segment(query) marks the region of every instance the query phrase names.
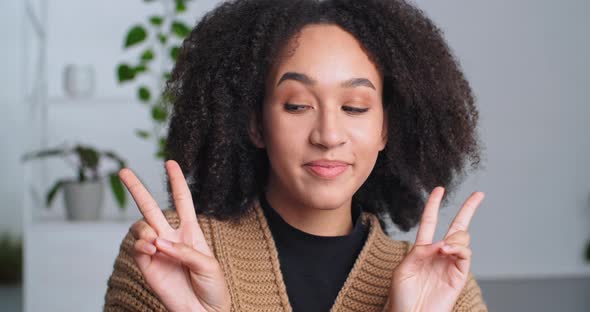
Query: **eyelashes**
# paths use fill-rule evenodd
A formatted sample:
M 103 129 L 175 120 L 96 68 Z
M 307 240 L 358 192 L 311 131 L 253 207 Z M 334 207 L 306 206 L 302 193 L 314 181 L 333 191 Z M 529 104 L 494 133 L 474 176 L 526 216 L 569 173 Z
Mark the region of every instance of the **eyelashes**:
M 301 105 L 288 103 L 285 103 L 285 110 L 289 112 L 298 112 L 303 111 L 303 110 L 305 107 L 305 105 Z
M 356 113 L 358 114 L 367 112 L 370 109 L 366 108 L 362 108 L 347 106 L 343 106 L 342 109 L 349 112 Z
M 285 110 L 289 112 L 296 112 L 294 113 L 303 112 L 306 108 L 307 110 L 307 106 L 303 105 L 287 103 L 285 103 L 284 106 Z
M 310 108 L 310 106 L 306 105 L 287 103 L 285 103 L 284 106 L 285 110 L 292 113 L 300 113 Z M 361 114 L 366 112 L 370 109 L 368 108 L 363 108 L 348 106 L 343 106 L 342 109 L 344 111 L 353 114 Z

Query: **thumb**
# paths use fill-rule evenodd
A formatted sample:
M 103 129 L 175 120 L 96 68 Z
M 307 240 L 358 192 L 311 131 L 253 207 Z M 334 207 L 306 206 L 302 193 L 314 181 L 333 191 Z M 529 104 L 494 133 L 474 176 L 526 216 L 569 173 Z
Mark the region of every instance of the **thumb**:
M 206 255 L 183 243 L 174 242 L 160 238 L 156 238 L 155 245 L 158 249 L 158 250 L 187 266 L 193 273 L 200 275 L 205 275 L 212 272 L 214 267 L 211 265 L 214 259 Z
M 413 276 L 422 270 L 423 270 L 425 265 L 429 265 L 431 263 L 431 259 L 438 251 L 444 244 L 444 241 L 440 241 L 432 244 L 418 245 L 413 245 L 412 249 L 408 252 L 401 262 L 394 270 L 393 276 L 394 280 L 401 280 L 405 279 L 409 276 Z
M 438 242 L 432 244 L 422 245 L 414 245 L 413 249 L 408 253 L 408 256 L 413 259 L 423 259 L 431 257 L 436 254 L 439 250 L 444 244 L 446 242 L 442 241 L 438 241 Z

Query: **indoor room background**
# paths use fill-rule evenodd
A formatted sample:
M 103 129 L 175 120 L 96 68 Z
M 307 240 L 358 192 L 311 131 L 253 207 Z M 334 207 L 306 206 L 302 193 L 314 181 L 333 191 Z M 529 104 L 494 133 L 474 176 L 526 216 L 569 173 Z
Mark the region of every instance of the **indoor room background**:
M 153 131 L 166 119 L 152 108 L 158 97 L 159 79 L 137 73 L 133 80 L 121 65 L 140 66 L 142 60 L 160 76 L 172 64 L 174 49 L 186 31 L 183 24 L 191 28 L 202 14 L 220 3 L 215 0 L 186 1 L 186 11 L 178 12 L 178 24 L 170 32 L 163 58 L 151 16 L 177 14 L 175 1 L 109 0 L 1 0 L 0 5 L 0 112 L 0 232 L 4 240 L 0 254 L 0 270 L 6 278 L 0 282 L 0 311 L 100 311 L 120 242 L 140 213 L 128 193 L 123 206 L 107 175 L 121 165 L 121 161 L 138 173 L 161 206 L 166 204 L 163 161 L 158 156 L 159 143 Z M 590 2 L 583 0 L 547 1 L 418 0 L 413 3 L 425 11 L 441 29 L 473 88 L 480 114 L 480 134 L 484 147 L 483 167 L 466 178 L 449 204 L 441 209 L 436 238 L 440 239 L 465 198 L 475 190 L 487 193 L 470 226 L 473 271 L 491 311 L 588 311 L 590 304 L 590 261 L 587 257 L 590 234 L 590 65 Z M 57 192 L 49 209 L 45 204 L 47 193 L 57 179 L 77 176 L 72 164 L 57 156 L 22 162 L 23 154 L 41 149 L 76 144 L 88 145 L 101 151 L 114 151 L 115 158 L 102 154 L 101 170 L 105 176 L 99 217 L 94 220 L 73 220 L 62 191 Z M 145 41 L 124 47 L 134 26 L 141 24 L 148 30 Z M 415 241 L 416 231 L 391 233 L 394 239 Z M 155 53 L 153 60 L 145 53 L 151 43 Z M 136 29 L 134 40 L 143 37 Z M 88 211 L 76 212 L 87 217 Z

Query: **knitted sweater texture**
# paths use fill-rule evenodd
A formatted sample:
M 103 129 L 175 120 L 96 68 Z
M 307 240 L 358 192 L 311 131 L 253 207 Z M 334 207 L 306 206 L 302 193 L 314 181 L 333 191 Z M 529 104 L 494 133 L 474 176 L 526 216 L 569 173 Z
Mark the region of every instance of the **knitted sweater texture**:
M 211 249 L 222 267 L 232 300 L 232 311 L 292 311 L 281 272 L 277 250 L 260 204 L 256 201 L 253 208 L 236 223 L 229 221 L 220 221 L 210 217 L 199 215 L 198 220 L 204 235 Z M 365 243 L 330 311 L 384 311 L 388 297 L 393 269 L 400 263 L 413 245 L 409 242 L 392 240 L 383 232 L 376 215 L 363 211 L 361 219 L 369 225 L 369 233 Z M 131 254 L 135 240 L 129 231 L 123 240 L 110 277 L 105 298 L 104 311 L 168 311 L 144 279 Z M 482 296 L 481 290 L 470 271 L 468 281 L 455 304 L 453 312 L 487 312 L 487 308 Z M 180 222 L 175 210 L 165 210 L 164 215 L 173 228 L 178 228 Z

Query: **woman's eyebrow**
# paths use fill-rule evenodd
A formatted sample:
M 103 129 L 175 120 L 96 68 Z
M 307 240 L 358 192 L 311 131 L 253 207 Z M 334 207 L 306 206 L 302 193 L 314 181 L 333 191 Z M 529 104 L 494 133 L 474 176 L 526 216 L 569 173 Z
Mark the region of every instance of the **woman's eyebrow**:
M 277 84 L 277 88 L 284 80 L 293 80 L 298 81 L 306 85 L 316 85 L 317 81 L 302 73 L 294 72 L 285 72 L 280 79 Z M 351 88 L 358 87 L 362 86 L 371 88 L 375 90 L 377 89 L 375 87 L 368 78 L 351 78 L 340 83 L 340 86 L 346 88 Z

